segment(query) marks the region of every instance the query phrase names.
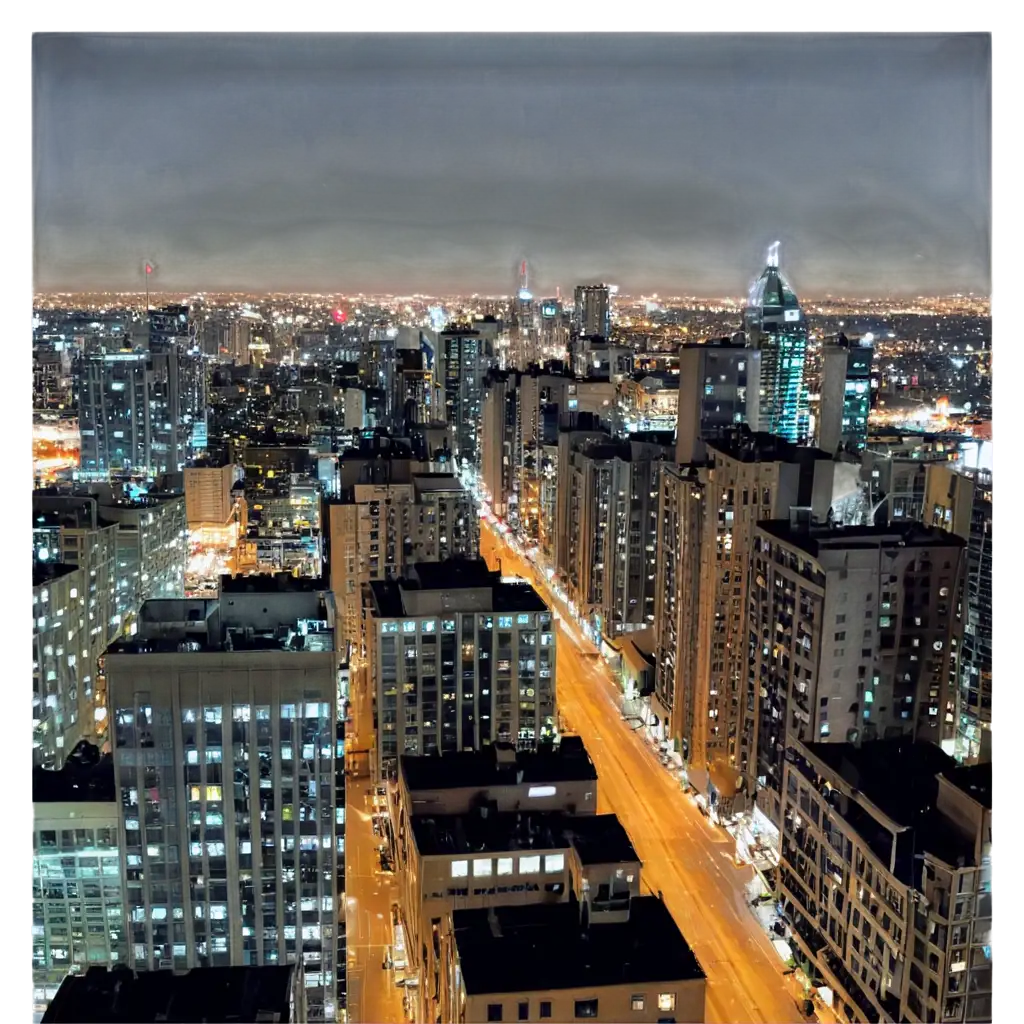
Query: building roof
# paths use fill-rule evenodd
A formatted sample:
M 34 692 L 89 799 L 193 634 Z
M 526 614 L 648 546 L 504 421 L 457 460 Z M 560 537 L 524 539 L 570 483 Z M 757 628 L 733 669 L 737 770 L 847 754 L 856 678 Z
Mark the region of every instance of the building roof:
M 870 525 L 833 527 L 812 525 L 804 523 L 794 524 L 789 520 L 760 520 L 757 527 L 779 540 L 816 557 L 822 549 L 871 548 L 883 546 L 930 547 L 964 547 L 966 542 L 958 536 L 947 531 L 915 522 L 895 523 L 886 526 Z
M 497 812 L 484 804 L 473 813 L 449 815 L 412 815 L 410 821 L 417 849 L 421 856 L 445 856 L 544 850 L 576 849 L 582 864 L 639 863 L 639 858 L 624 828 L 614 814 L 574 816 L 559 812 Z
M 976 801 L 987 810 L 991 810 L 992 804 L 992 762 L 969 766 L 958 765 L 944 769 L 941 774 L 956 787 Z
M 218 1022 L 293 1021 L 290 1000 L 293 966 L 263 966 L 259 967 L 210 967 L 194 969 L 181 974 L 170 971 L 135 972 L 125 968 L 109 970 L 104 967 L 92 967 L 83 974 L 66 977 L 42 1019 L 45 1024 L 91 1024 L 95 1022 L 142 1024 L 158 1021 L 175 1022 Z
M 453 911 L 453 931 L 467 995 L 531 992 L 664 982 L 697 981 L 706 975 L 664 904 L 654 896 L 632 898 L 627 921 L 581 925 L 581 907 L 575 900 L 554 904 L 533 904 Z
M 329 589 L 329 581 L 322 577 L 297 577 L 289 572 L 261 573 L 230 575 L 221 575 L 220 580 L 220 594 L 257 593 L 306 593 L 314 591 L 325 591 Z
M 567 735 L 558 746 L 542 748 L 535 751 L 516 751 L 512 744 L 496 743 L 479 750 L 456 752 L 442 756 L 400 756 L 400 770 L 409 793 L 438 790 L 478 788 L 597 780 L 597 772 L 580 738 Z
M 461 482 L 453 473 L 414 473 L 411 478 L 413 483 L 420 492 L 450 492 L 454 491 L 463 492 L 464 488 Z
M 40 587 L 77 571 L 79 567 L 74 565 L 57 562 L 42 562 L 37 560 L 33 562 L 33 587 Z
M 769 264 L 764 270 L 761 276 L 754 284 L 749 295 L 749 309 L 790 309 L 799 307 L 799 302 L 793 290 L 777 266 Z
M 74 748 L 61 769 L 56 771 L 37 767 L 32 770 L 32 803 L 115 802 L 116 790 L 112 754 L 102 755 L 97 747 L 83 740 Z
M 752 431 L 743 424 L 726 436 L 708 440 L 708 449 L 741 462 L 780 462 L 798 464 L 808 464 L 816 461 L 833 460 L 833 456 L 821 449 L 799 446 L 779 436 L 762 431 Z

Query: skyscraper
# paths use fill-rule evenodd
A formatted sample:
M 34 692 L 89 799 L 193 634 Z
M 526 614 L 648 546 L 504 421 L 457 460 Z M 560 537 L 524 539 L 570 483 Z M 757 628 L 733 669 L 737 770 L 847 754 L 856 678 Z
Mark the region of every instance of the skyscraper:
M 577 337 L 609 339 L 611 334 L 610 308 L 610 289 L 606 284 L 578 285 L 575 291 L 575 326 Z
M 777 241 L 770 247 L 766 267 L 751 289 L 745 319 L 748 348 L 760 351 L 760 385 L 748 390 L 748 419 L 752 430 L 774 434 L 795 443 L 805 439 L 808 432 L 808 399 L 803 377 L 807 343 L 807 324 L 797 297 L 779 270 Z
M 859 452 L 866 446 L 868 431 L 868 417 L 871 405 L 871 369 L 873 354 L 871 335 L 852 341 L 842 334 L 822 348 L 821 396 L 817 427 L 818 447 L 834 455 L 840 444 Z

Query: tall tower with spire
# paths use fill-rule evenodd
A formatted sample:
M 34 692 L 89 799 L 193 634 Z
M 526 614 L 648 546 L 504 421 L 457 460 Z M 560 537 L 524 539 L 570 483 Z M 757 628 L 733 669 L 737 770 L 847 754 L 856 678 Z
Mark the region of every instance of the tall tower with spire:
M 745 317 L 745 327 L 748 347 L 759 351 L 759 383 L 748 390 L 747 409 L 750 429 L 767 432 L 797 443 L 806 440 L 809 427 L 807 390 L 803 379 L 807 345 L 807 323 L 797 297 L 779 269 L 779 241 L 769 247 L 765 269 L 750 291 Z

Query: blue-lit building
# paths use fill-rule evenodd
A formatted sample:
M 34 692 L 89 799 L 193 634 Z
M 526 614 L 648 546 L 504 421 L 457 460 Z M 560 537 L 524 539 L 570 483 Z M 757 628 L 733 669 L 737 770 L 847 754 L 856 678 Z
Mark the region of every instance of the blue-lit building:
M 825 344 L 822 351 L 821 395 L 817 421 L 818 447 L 834 455 L 841 444 L 849 451 L 861 451 L 866 447 L 868 432 L 868 421 L 871 405 L 871 369 L 873 357 L 873 348 L 871 335 L 851 340 L 841 333 L 836 339 Z
M 760 385 L 748 389 L 748 421 L 752 430 L 770 433 L 795 443 L 805 440 L 809 431 L 808 397 L 804 379 L 807 339 L 806 319 L 794 292 L 778 268 L 778 242 L 770 248 L 766 268 L 750 290 L 748 307 L 745 312 L 745 327 L 748 347 L 760 351 Z

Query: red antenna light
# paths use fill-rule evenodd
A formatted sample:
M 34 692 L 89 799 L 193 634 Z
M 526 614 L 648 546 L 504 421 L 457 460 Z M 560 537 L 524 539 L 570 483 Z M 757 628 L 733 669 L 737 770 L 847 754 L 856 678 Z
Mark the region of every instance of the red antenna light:
M 145 265 L 145 272 L 148 276 L 153 273 L 153 268 L 151 264 L 147 262 Z

